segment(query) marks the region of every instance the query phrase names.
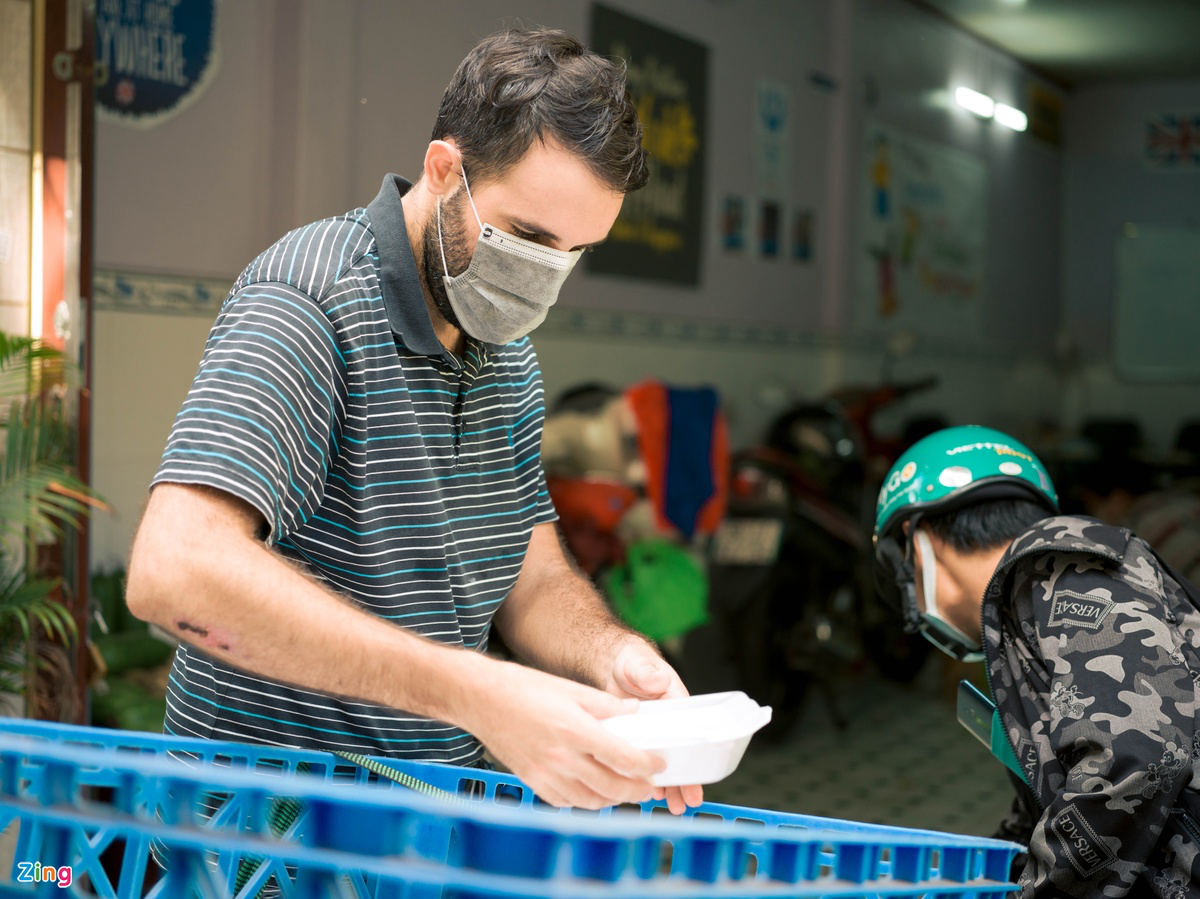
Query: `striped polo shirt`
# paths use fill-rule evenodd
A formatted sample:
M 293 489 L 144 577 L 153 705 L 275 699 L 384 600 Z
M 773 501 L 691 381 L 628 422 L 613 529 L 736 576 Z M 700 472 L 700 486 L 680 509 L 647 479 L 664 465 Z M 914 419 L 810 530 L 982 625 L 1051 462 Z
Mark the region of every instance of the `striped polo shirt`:
M 448 645 L 484 651 L 492 617 L 517 580 L 534 525 L 555 520 L 539 457 L 545 403 L 540 372 L 529 338 L 498 347 L 470 339 L 461 358 L 445 349 L 433 332 L 404 221 L 401 197 L 409 183 L 391 174 L 370 206 L 293 231 L 253 261 L 236 281 L 210 332 L 195 379 L 173 427 L 154 483 L 206 484 L 253 504 L 267 520 L 269 544 L 361 608 Z M 167 733 L 470 764 L 482 754 L 478 740 L 459 728 L 394 709 L 351 701 L 252 675 L 181 642 L 169 677 Z

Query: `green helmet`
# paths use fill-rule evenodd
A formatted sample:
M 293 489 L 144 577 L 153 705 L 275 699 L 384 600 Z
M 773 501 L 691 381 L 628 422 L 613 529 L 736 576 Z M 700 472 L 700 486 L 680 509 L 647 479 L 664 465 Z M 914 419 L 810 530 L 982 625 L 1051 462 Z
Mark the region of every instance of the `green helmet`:
M 1002 432 L 979 426 L 961 426 L 940 430 L 920 440 L 903 453 L 888 474 L 877 499 L 875 534 L 876 541 L 886 536 L 900 523 L 916 514 L 941 513 L 989 499 L 1004 498 L 1025 498 L 1041 504 L 1052 514 L 1058 513 L 1058 499 L 1050 478 L 1041 462 L 1026 446 Z
M 906 538 L 901 532 L 901 523 L 995 499 L 1026 499 L 1042 505 L 1050 516 L 1058 513 L 1058 500 L 1050 478 L 1041 462 L 1027 447 L 1002 432 L 979 426 L 962 426 L 940 430 L 920 440 L 903 453 L 888 474 L 878 496 L 874 539 L 881 594 L 899 605 L 909 632 L 919 632 L 945 652 L 960 659 L 978 658 L 978 647 L 969 646 L 961 632 L 946 624 L 934 607 L 933 614 L 922 612 L 918 604 L 913 577 L 911 542 L 914 528 Z

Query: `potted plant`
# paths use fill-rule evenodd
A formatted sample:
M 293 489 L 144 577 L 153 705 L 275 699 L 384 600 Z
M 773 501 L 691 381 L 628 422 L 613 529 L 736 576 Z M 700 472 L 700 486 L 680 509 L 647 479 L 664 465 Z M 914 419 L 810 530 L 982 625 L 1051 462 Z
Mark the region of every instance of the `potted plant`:
M 71 371 L 60 352 L 34 339 L 0 332 L 0 479 L 0 693 L 4 694 L 0 714 L 26 714 L 26 699 L 37 672 L 55 671 L 70 677 L 70 661 L 65 649 L 78 637 L 75 622 L 68 608 L 59 601 L 62 585 L 58 579 L 39 575 L 36 570 L 37 548 L 58 540 L 94 508 L 104 506 L 95 494 L 75 475 L 70 460 L 74 439 L 70 419 Z

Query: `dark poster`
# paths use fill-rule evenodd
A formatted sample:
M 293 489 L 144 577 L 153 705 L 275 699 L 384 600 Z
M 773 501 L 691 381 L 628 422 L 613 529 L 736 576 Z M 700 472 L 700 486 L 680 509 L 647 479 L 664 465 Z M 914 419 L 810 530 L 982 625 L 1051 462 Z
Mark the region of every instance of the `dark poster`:
M 593 6 L 591 47 L 602 54 L 626 60 L 628 86 L 644 127 L 643 143 L 650 158 L 650 180 L 644 189 L 628 194 L 607 242 L 585 256 L 589 271 L 693 285 L 698 284 L 703 222 L 706 216 L 703 203 L 707 85 L 707 47 L 599 4 Z

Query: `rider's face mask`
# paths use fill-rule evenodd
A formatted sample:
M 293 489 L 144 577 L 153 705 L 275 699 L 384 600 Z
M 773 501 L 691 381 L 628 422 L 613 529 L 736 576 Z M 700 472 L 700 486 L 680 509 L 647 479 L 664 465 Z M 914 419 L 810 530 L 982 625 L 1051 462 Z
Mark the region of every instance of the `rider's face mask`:
M 505 344 L 526 336 L 545 319 L 549 308 L 556 301 L 559 291 L 581 254 L 581 250 L 567 252 L 545 247 L 504 232 L 492 225 L 482 222 L 475 207 L 464 170 L 463 179 L 469 202 L 480 228 L 480 235 L 467 269 L 456 277 L 449 274 L 442 240 L 440 195 L 437 208 L 438 237 L 445 275 L 443 281 L 451 307 L 466 333 L 487 343 Z
M 972 662 L 984 659 L 981 646 L 943 618 L 937 607 L 937 579 L 936 562 L 929 538 L 913 518 L 906 536 L 900 541 L 891 536 L 878 540 L 876 547 L 879 579 L 878 588 L 882 597 L 899 607 L 908 633 L 918 633 L 943 652 L 959 660 Z M 923 563 L 921 592 L 925 600 L 925 609 L 921 608 L 914 579 L 913 544 L 919 540 Z
M 930 538 L 923 528 L 914 528 L 913 540 L 920 547 L 922 559 L 922 593 L 925 608 L 921 615 L 924 626 L 920 628 L 923 636 L 944 652 L 961 661 L 972 662 L 980 661 L 984 658 L 981 646 L 944 618 L 937 606 L 937 565 Z

